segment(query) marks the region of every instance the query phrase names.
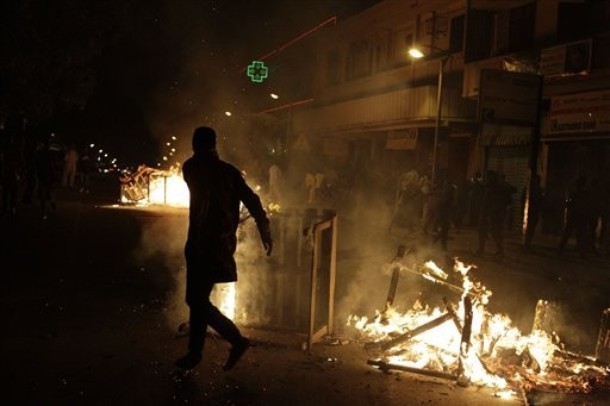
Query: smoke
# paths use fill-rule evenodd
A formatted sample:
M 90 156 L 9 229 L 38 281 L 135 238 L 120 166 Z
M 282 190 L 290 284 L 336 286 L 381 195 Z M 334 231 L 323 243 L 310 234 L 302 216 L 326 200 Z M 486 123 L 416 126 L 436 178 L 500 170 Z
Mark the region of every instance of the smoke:
M 188 222 L 187 211 L 183 210 L 179 212 L 161 207 L 148 208 L 154 214 L 143 218 L 139 245 L 132 255 L 138 263 L 142 264 L 153 273 L 154 281 L 166 295 L 162 300 L 164 305 L 166 321 L 170 329 L 174 330 L 182 323 L 188 321 L 188 308 L 185 303 L 186 281 L 186 272 L 183 250 L 186 239 Z M 238 269 L 238 276 L 235 320 L 243 324 L 266 325 L 271 321 L 270 297 L 260 293 L 266 291 L 274 284 L 254 220 L 246 220 L 238 230 L 238 248 L 235 256 Z M 233 301 L 229 298 L 223 298 L 222 293 L 226 284 L 218 284 L 211 296 L 212 302 L 219 307 Z
M 366 210 L 367 216 L 360 211 L 356 225 L 340 223 L 341 237 L 348 239 L 340 245 L 341 251 L 351 254 L 340 262 L 337 291 L 337 325 L 345 324 L 350 315 L 373 317 L 376 313 L 384 309 L 389 292 L 393 267 L 397 266 L 401 267 L 393 308 L 403 312 L 411 308 L 416 302 L 433 307 L 443 306 L 442 298 L 446 296 L 451 299 L 458 299 L 457 295 L 424 279 L 410 270 L 415 271 L 425 262 L 432 259 L 448 273 L 452 270 L 453 262 L 439 246 L 431 245 L 418 230 L 414 232 L 393 230 L 390 226 L 390 211 L 385 204 Z M 396 257 L 398 245 L 404 245 L 408 250 L 403 259 L 394 264 L 392 260 Z M 361 231 L 353 232 L 354 226 Z
M 239 227 L 238 234 L 238 245 L 235 257 L 238 269 L 238 274 L 236 308 L 236 321 L 242 324 L 255 325 L 270 325 L 272 318 L 271 300 L 272 295 L 268 294 L 275 286 L 274 275 L 270 270 L 270 265 L 265 255 L 254 221 L 248 220 Z
M 228 144 L 226 152 L 238 166 L 254 166 L 264 149 L 270 150 L 268 139 L 272 131 L 265 121 L 269 119 L 273 122 L 279 120 L 258 113 L 278 104 L 269 98 L 269 93 L 281 93 L 285 83 L 289 89 L 301 89 L 303 79 L 293 73 L 290 52 L 312 42 L 307 38 L 276 54 L 272 52 L 333 15 L 345 16 L 376 2 L 372 0 L 345 2 L 322 1 L 294 2 L 262 2 L 255 4 L 243 1 L 210 3 L 195 1 L 173 2 L 166 0 L 156 3 L 155 11 L 145 10 L 147 17 L 156 23 L 151 27 L 148 20 L 139 22 L 137 26 L 145 31 L 134 33 L 142 40 L 141 48 L 150 48 L 150 37 L 156 41 L 154 50 L 147 49 L 147 63 L 153 64 L 154 75 L 147 76 L 151 89 L 145 94 L 144 115 L 151 135 L 158 142 L 160 154 L 164 155 L 167 137 L 178 137 L 176 160 L 183 161 L 190 153 L 190 137 L 195 126 L 208 125 L 215 127 Z M 270 70 L 270 77 L 263 83 L 254 83 L 247 77 L 245 68 L 250 62 L 271 53 L 271 57 L 264 59 Z M 291 94 L 280 94 L 281 102 L 290 101 Z M 302 65 L 302 55 L 297 64 Z
M 162 208 L 154 208 L 155 212 L 149 217 L 143 218 L 140 242 L 133 255 L 137 262 L 149 267 L 153 273 L 154 282 L 159 286 L 159 290 L 166 293 L 166 297 L 160 299 L 164 304 L 166 321 L 170 329 L 175 330 L 179 324 L 188 320 L 188 309 L 185 304 L 185 266 L 183 252 L 186 237 L 187 223 L 186 210 L 179 214 Z

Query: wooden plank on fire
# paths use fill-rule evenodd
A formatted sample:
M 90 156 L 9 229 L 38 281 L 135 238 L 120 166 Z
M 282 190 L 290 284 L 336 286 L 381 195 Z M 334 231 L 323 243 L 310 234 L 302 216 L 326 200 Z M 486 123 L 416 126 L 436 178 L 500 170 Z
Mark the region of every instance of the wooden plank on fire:
M 396 294 L 400 272 L 400 265 L 396 263 L 402 260 L 407 251 L 406 247 L 401 244 L 398 248 L 395 256 L 391 262 L 393 264 L 392 275 L 390 286 L 387 297 L 386 304 L 386 310 L 393 305 Z
M 369 365 L 375 366 L 383 370 L 388 370 L 392 369 L 404 371 L 422 375 L 450 380 L 456 380 L 457 378 L 454 374 L 438 371 L 416 368 L 398 364 L 389 363 L 384 361 L 378 360 L 368 360 L 367 363 Z
M 445 307 L 447 311 L 451 316 L 455 326 L 460 334 L 462 334 L 462 327 L 461 322 L 458 315 L 453 306 L 448 300 L 445 296 L 443 300 Z
M 368 343 L 365 345 L 365 349 L 380 349 L 385 351 L 395 346 L 411 339 L 444 323 L 452 318 L 451 313 L 446 313 L 438 317 L 403 334 L 388 341 L 384 342 L 378 342 Z
M 464 361 L 469 353 L 471 342 L 472 325 L 473 317 L 472 302 L 471 297 L 465 296 L 463 301 L 464 307 L 464 321 L 461 332 L 460 356 L 459 358 L 458 379 L 457 381 L 460 386 L 467 386 L 469 380 L 465 372 Z

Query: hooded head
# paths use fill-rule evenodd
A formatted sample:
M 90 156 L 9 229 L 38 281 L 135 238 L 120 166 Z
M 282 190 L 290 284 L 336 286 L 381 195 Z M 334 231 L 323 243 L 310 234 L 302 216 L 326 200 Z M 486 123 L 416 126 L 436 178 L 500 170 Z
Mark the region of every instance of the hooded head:
M 202 153 L 216 150 L 216 133 L 214 129 L 210 127 L 203 126 L 195 129 L 192 140 L 192 147 L 195 154 Z

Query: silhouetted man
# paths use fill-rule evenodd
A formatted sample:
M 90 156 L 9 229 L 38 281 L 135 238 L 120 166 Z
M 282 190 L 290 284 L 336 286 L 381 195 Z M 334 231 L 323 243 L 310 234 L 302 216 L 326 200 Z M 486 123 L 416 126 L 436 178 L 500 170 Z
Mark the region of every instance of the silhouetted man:
M 586 176 L 582 175 L 577 178 L 574 188 L 568 193 L 565 210 L 564 225 L 559 245 L 559 255 L 563 254 L 566 245 L 571 236 L 575 235 L 578 249 L 582 258 L 585 256 L 588 225 L 589 225 L 588 219 L 590 210 Z
M 510 197 L 508 189 L 501 183 L 497 172 L 492 170 L 488 170 L 486 176 L 484 184 L 484 191 L 480 207 L 480 215 L 478 227 L 478 248 L 475 254 L 482 255 L 485 250 L 485 240 L 490 234 L 496 245 L 495 258 L 502 259 L 504 254 L 503 243 L 503 237 L 504 223 L 507 207 L 510 202 Z
M 191 369 L 200 363 L 207 326 L 210 326 L 232 345 L 224 370 L 230 370 L 249 347 L 249 340 L 243 336 L 233 322 L 221 313 L 211 302 L 209 297 L 216 283 L 236 282 L 237 278 L 236 264 L 234 258 L 237 242 L 236 233 L 239 223 L 239 210 L 241 201 L 255 220 L 267 255 L 271 253 L 272 243 L 267 215 L 258 197 L 246 183 L 239 170 L 230 164 L 220 160 L 216 151 L 216 133 L 211 127 L 199 127 L 194 131 L 192 143 L 194 155 L 183 164 L 183 175 L 190 191 L 189 228 L 185 251 L 187 269 L 186 300 L 190 310 L 190 327 L 188 353 L 175 362 L 178 367 L 184 369 Z

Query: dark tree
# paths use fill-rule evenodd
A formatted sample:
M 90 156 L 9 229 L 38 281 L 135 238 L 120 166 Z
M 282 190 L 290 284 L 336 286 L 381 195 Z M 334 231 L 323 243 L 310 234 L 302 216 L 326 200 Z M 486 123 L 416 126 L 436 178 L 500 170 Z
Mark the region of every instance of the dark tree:
M 56 115 L 83 107 L 87 101 L 96 82 L 96 67 L 100 56 L 109 38 L 107 34 L 111 32 L 114 19 L 108 1 L 94 1 L 64 0 L 51 2 L 42 0 L 0 2 L 0 13 L 2 20 L 0 24 L 0 47 L 2 54 L 0 61 L 0 114 L 5 115 L 15 112 L 19 112 L 34 121 L 44 120 Z

